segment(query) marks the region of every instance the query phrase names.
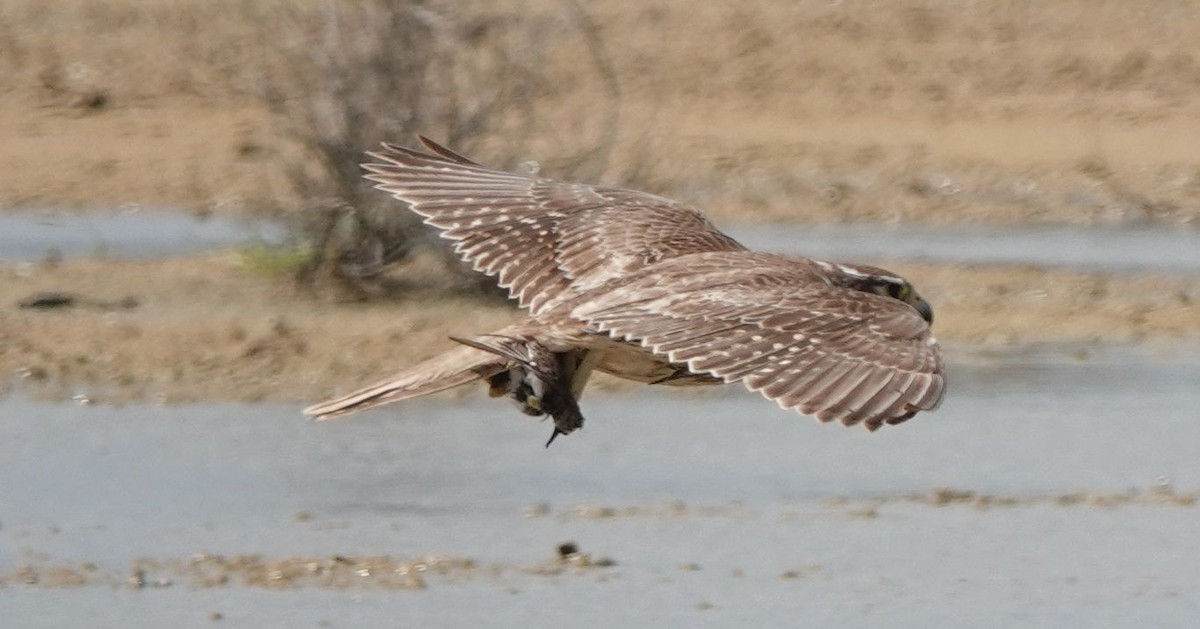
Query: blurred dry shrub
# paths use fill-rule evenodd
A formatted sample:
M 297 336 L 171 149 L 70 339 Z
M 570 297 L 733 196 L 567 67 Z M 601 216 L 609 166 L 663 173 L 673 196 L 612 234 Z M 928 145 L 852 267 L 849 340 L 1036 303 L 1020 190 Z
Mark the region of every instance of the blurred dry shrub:
M 269 6 L 262 22 L 269 25 L 273 61 L 263 69 L 262 94 L 283 130 L 302 149 L 286 166 L 289 181 L 305 204 L 297 214 L 301 232 L 312 248 L 312 257 L 301 269 L 301 280 L 335 278 L 365 297 L 387 289 L 383 270 L 436 240 L 418 218 L 362 179 L 363 152 L 385 141 L 408 144 L 420 133 L 492 165 L 513 168 L 528 155 L 530 138 L 548 136 L 546 125 L 572 129 L 569 142 L 556 142 L 555 174 L 568 177 L 597 178 L 607 169 L 618 128 L 620 87 L 595 25 L 579 3 L 567 0 L 559 12 L 539 15 L 440 0 L 322 0 L 306 3 L 284 2 Z M 544 74 L 548 55 L 577 54 L 573 80 L 594 82 L 592 108 L 579 120 L 553 119 L 538 107 L 542 97 L 573 87 Z M 448 246 L 436 245 L 460 281 L 455 288 L 492 286 L 452 259 Z

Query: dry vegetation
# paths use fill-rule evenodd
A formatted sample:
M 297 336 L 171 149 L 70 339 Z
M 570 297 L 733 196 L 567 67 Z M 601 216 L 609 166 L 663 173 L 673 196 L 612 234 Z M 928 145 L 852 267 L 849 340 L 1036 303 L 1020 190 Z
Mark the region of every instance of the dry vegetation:
M 580 78 L 607 87 L 608 114 L 602 134 L 594 138 L 582 133 L 560 149 L 567 152 L 564 176 L 585 179 L 602 174 L 616 137 L 617 85 L 596 27 L 579 4 L 568 2 L 571 29 L 535 16 L 525 19 L 482 11 L 458 13 L 452 4 L 420 0 L 372 0 L 364 2 L 319 2 L 313 5 L 278 4 L 265 14 L 269 37 L 277 51 L 262 79 L 261 93 L 283 136 L 296 141 L 303 151 L 284 166 L 299 197 L 306 200 L 299 212 L 314 254 L 302 273 L 309 277 L 322 268 L 352 279 L 377 276 L 387 265 L 404 259 L 430 235 L 414 214 L 396 211 L 395 203 L 374 192 L 358 167 L 364 150 L 384 139 L 430 134 L 462 150 L 473 151 L 489 138 L 502 138 L 495 162 L 512 166 L 519 158 L 538 121 L 537 93 L 545 89 L 543 71 L 555 51 L 583 41 L 592 63 L 576 69 Z

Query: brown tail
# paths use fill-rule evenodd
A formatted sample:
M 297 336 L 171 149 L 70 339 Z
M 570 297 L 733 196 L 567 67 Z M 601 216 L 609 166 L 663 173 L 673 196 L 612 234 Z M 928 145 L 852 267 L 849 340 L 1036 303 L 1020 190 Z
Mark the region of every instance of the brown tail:
M 358 412 L 386 404 L 438 392 L 492 376 L 505 368 L 509 360 L 496 354 L 464 345 L 460 345 L 414 366 L 388 379 L 363 388 L 341 397 L 316 404 L 305 409 L 303 413 L 317 420 L 324 420 Z

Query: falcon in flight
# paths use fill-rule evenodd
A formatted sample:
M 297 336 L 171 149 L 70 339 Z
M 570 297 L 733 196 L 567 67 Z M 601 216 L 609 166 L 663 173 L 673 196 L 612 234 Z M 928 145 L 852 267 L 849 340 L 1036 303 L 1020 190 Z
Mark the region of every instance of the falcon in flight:
M 494 397 L 509 396 L 527 414 L 554 418 L 551 440 L 580 428 L 583 422 L 578 403 L 590 375 L 597 371 L 648 384 L 679 386 L 740 382 L 784 408 L 847 425 L 860 424 L 873 431 L 885 424 L 898 424 L 941 403 L 945 386 L 943 358 L 931 332 L 932 310 L 907 280 L 883 269 L 750 251 L 717 229 L 699 210 L 669 199 L 632 190 L 568 183 L 487 168 L 423 137 L 424 152 L 387 144 L 364 167 L 378 187 L 404 202 L 452 244 L 456 253 L 475 269 L 492 277 L 530 314 L 524 321 L 474 338 L 452 338 L 459 345 L 385 380 L 305 410 L 306 414 L 322 420 L 483 380 Z

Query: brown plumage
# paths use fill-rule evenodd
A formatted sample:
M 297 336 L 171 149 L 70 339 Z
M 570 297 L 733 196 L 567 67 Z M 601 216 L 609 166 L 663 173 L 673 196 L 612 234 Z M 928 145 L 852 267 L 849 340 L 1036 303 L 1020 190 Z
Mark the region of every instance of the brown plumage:
M 741 382 L 787 409 L 848 425 L 861 423 L 870 429 L 902 422 L 919 411 L 935 409 L 944 394 L 944 362 L 929 327 L 933 312 L 907 281 L 879 268 L 752 252 L 716 229 L 699 211 L 672 200 L 636 191 L 568 183 L 485 168 L 422 137 L 429 154 L 388 144 L 364 167 L 378 187 L 401 200 L 452 243 L 456 252 L 475 269 L 494 277 L 531 315 L 528 320 L 495 333 L 461 341 L 460 347 L 416 366 L 386 381 L 305 410 L 306 414 L 325 419 L 483 379 L 499 394 L 510 394 L 526 412 L 550 412 L 556 419 L 555 435 L 570 432 L 583 421 L 560 419 L 563 395 L 574 405 L 593 369 L 640 382 L 679 385 Z

